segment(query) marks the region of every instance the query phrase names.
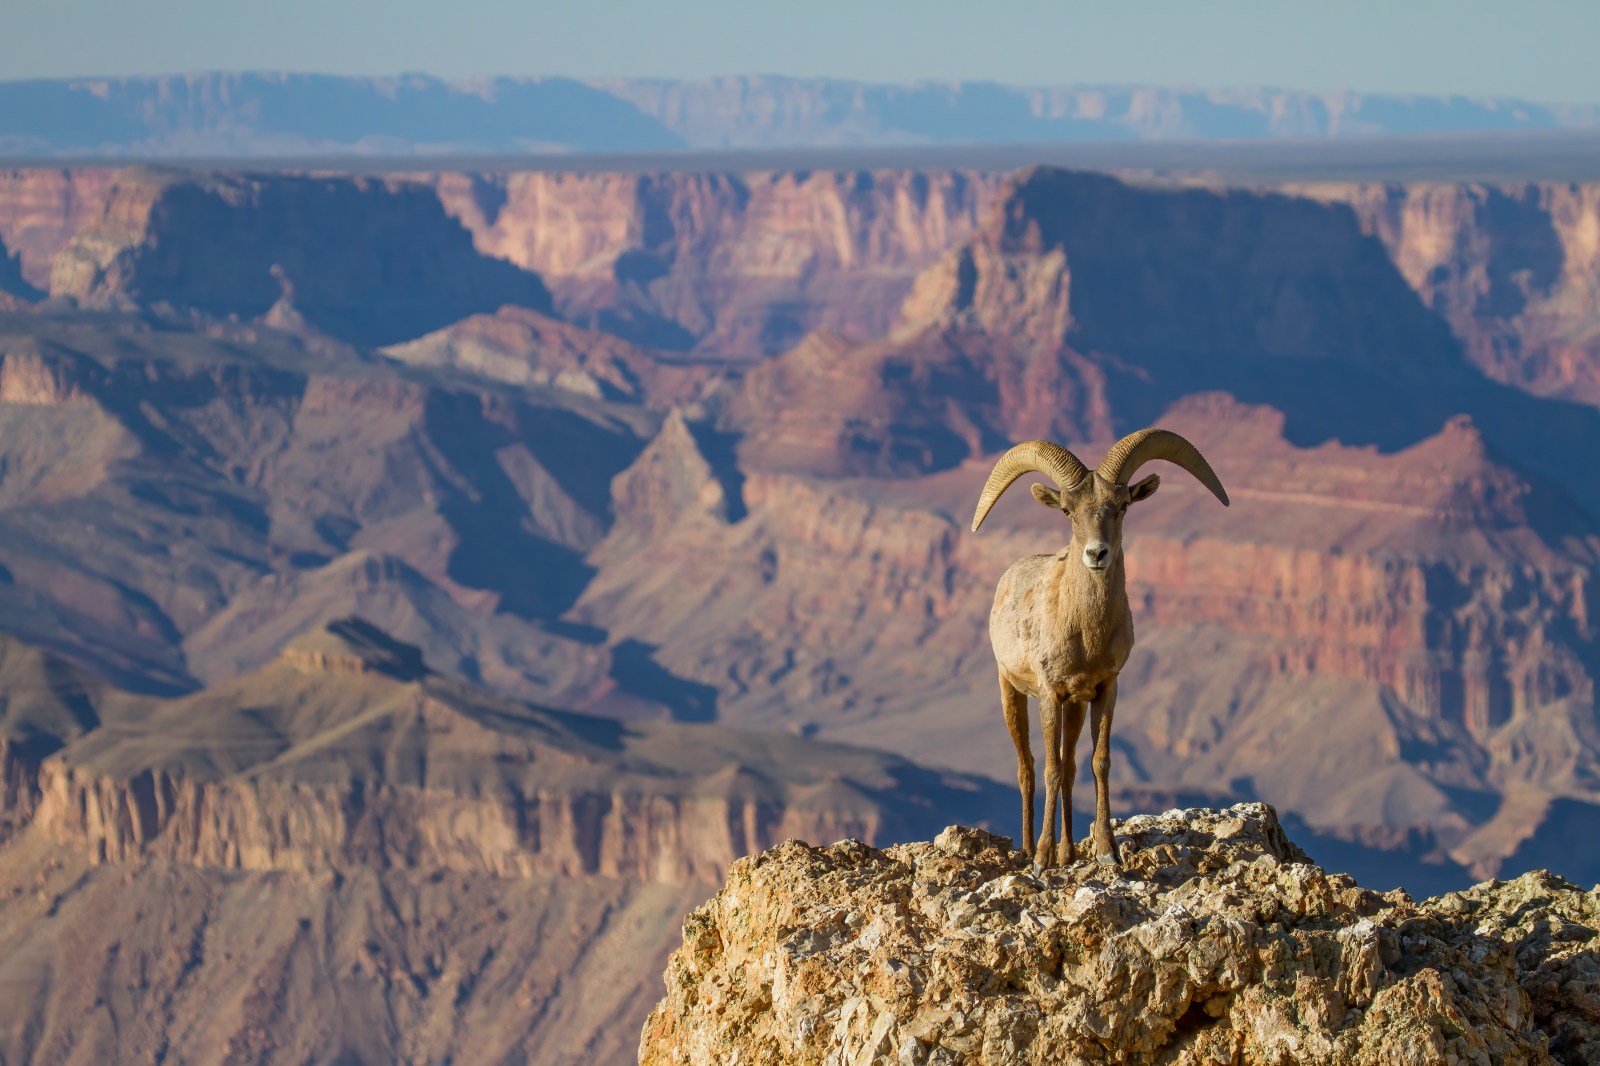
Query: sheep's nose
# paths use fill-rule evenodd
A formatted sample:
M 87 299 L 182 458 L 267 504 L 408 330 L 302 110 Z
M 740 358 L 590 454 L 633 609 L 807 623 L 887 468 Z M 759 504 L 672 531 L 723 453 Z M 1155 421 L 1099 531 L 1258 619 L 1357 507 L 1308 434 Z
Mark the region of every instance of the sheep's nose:
M 1102 541 L 1095 541 L 1086 545 L 1083 554 L 1084 565 L 1093 570 L 1105 569 L 1109 562 L 1110 548 L 1108 544 Z

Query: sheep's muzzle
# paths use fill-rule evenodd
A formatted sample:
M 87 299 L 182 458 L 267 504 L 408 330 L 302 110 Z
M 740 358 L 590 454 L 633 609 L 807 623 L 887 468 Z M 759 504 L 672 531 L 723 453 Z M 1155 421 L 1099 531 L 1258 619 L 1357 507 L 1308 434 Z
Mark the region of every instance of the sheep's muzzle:
M 1087 543 L 1083 549 L 1081 558 L 1086 568 L 1093 572 L 1103 572 L 1110 567 L 1112 553 L 1110 545 L 1102 540 L 1094 540 Z

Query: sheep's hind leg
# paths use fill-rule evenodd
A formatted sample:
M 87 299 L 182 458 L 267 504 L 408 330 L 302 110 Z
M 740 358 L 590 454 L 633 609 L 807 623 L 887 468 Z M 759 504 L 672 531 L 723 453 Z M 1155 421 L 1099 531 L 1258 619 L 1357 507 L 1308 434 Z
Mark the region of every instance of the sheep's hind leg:
M 1120 865 L 1121 859 L 1110 825 L 1109 783 L 1110 760 L 1110 737 L 1117 690 L 1117 679 L 1113 678 L 1103 684 L 1091 705 L 1091 728 L 1093 739 L 1092 765 L 1096 786 L 1096 811 L 1092 834 L 1096 859 L 1104 864 Z
M 1018 760 L 1017 777 L 1021 798 L 1022 820 L 1022 849 L 1031 854 L 1034 849 L 1034 815 L 1035 767 L 1030 747 L 1027 708 L 1027 695 L 1010 684 L 1002 671 L 999 680 L 1004 714 L 1007 726 L 1013 740 Z
M 1066 705 L 1063 711 L 1059 757 L 1062 774 L 1060 801 L 1062 806 L 1062 836 L 1057 846 L 1057 860 L 1059 864 L 1071 863 L 1076 858 L 1073 828 L 1072 795 L 1075 781 L 1076 765 L 1075 755 L 1087 708 L 1085 704 L 1073 702 Z

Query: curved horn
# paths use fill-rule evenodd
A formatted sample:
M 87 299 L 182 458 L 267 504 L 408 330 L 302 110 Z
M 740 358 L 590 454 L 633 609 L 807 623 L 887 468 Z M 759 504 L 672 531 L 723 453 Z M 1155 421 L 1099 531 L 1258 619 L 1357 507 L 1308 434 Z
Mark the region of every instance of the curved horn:
M 999 497 L 1016 479 L 1029 472 L 1039 472 L 1051 478 L 1061 490 L 1070 492 L 1078 487 L 1089 472 L 1082 462 L 1068 450 L 1053 442 L 1034 440 L 1016 445 L 1002 455 L 993 468 L 982 491 L 971 528 L 975 533 Z
M 1224 506 L 1229 505 L 1229 499 L 1220 481 L 1198 449 L 1179 434 L 1167 430 L 1151 428 L 1129 434 L 1111 448 L 1097 468 L 1097 474 L 1113 484 L 1125 484 L 1144 463 L 1154 459 L 1163 459 L 1183 468 L 1209 489 Z

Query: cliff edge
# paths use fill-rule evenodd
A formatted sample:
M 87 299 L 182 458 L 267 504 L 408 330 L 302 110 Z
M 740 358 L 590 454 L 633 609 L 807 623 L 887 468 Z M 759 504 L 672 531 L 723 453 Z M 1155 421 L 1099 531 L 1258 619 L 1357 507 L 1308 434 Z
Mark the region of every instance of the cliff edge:
M 875 849 L 853 840 L 818 848 L 792 840 L 733 864 L 725 888 L 685 920 L 683 941 L 665 971 L 667 994 L 650 1015 L 641 1038 L 640 1063 L 1277 1063 L 1496 1064 L 1600 1062 L 1600 896 L 1539 871 L 1417 903 L 1401 892 L 1378 894 L 1317 866 L 1286 837 L 1269 805 L 1246 802 L 1224 810 L 1192 809 L 1131 818 L 1119 825 L 1126 865 L 1118 872 L 1088 861 L 1040 872 L 1006 838 L 954 825 L 933 841 Z

